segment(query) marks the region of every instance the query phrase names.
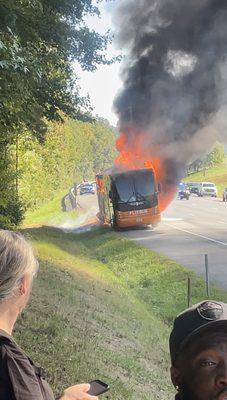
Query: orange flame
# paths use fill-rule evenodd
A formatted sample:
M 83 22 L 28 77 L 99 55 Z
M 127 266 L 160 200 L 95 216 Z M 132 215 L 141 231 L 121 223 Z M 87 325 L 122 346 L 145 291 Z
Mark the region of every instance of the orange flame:
M 119 168 L 124 168 L 128 170 L 147 168 L 152 168 L 154 172 L 157 182 L 161 184 L 162 191 L 159 195 L 159 201 L 160 211 L 163 212 L 173 199 L 176 193 L 176 186 L 168 182 L 172 179 L 168 179 L 168 175 L 166 169 L 164 160 L 162 160 L 159 158 L 155 158 L 151 156 L 151 152 L 149 148 L 145 147 L 146 139 L 145 135 L 134 131 L 136 130 L 129 129 L 126 134 L 122 133 L 116 142 L 116 147 L 120 154 L 118 156 L 115 160 L 115 165 Z

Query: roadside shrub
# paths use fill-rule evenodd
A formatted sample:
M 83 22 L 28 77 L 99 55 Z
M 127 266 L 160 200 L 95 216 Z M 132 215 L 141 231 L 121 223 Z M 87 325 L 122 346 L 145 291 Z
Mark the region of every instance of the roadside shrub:
M 24 212 L 23 208 L 22 203 L 17 196 L 12 197 L 14 198 L 8 199 L 6 206 L 0 205 L 0 228 L 3 229 L 15 229 L 17 225 L 19 225 L 22 221 Z

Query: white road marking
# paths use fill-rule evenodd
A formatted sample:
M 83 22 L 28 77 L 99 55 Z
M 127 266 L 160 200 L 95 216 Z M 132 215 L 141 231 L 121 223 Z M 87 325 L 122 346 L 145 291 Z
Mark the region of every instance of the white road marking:
M 204 236 L 200 234 L 197 234 L 193 232 L 179 228 L 173 225 L 171 225 L 174 229 L 187 233 L 194 236 L 200 237 L 204 239 L 212 242 L 218 244 L 225 246 L 227 246 L 227 243 L 225 242 L 219 241 L 209 237 Z

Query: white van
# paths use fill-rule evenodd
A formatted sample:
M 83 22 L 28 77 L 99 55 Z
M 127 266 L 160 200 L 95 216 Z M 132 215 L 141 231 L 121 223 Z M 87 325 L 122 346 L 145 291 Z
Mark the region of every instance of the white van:
M 217 197 L 218 192 L 217 188 L 214 183 L 208 182 L 201 182 L 199 185 L 198 196 L 202 197 L 204 196 L 208 196 Z

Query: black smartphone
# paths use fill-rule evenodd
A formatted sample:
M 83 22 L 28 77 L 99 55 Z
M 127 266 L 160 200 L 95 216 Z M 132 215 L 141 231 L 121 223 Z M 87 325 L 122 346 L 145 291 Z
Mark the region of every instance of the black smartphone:
M 90 382 L 89 381 L 90 387 L 90 388 L 88 392 L 87 393 L 94 396 L 97 396 L 102 394 L 109 390 L 109 385 L 99 380 L 95 380 Z

